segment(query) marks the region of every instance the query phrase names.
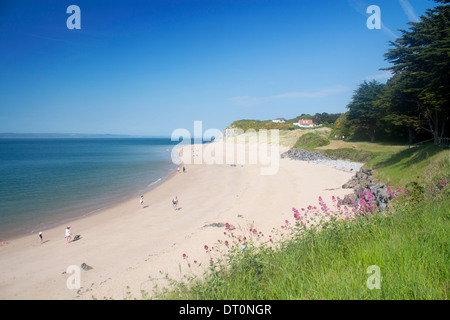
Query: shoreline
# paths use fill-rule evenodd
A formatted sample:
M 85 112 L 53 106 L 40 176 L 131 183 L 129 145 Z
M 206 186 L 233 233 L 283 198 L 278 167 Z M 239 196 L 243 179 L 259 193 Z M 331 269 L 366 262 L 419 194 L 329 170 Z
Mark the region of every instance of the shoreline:
M 329 200 L 333 196 L 344 196 L 352 191 L 340 188 L 353 174 L 322 165 L 280 159 L 278 174 L 265 176 L 261 174 L 261 164 L 186 164 L 186 173 L 174 172 L 163 181 L 144 194 L 144 208 L 139 207 L 138 198 L 131 199 L 71 222 L 72 234 L 81 234 L 81 240 L 66 244 L 64 237 L 65 225 L 59 225 L 44 232 L 44 242 L 41 246 L 36 234 L 22 237 L 0 248 L 0 267 L 3 271 L 0 275 L 0 299 L 116 299 L 124 299 L 130 296 L 139 297 L 143 291 L 151 293 L 155 285 L 164 286 L 168 282 L 164 274 L 181 280 L 185 274 L 193 271 L 182 258 L 184 254 L 204 265 L 208 265 L 209 258 L 204 249 L 204 245 L 211 246 L 224 236 L 225 229 L 219 224 L 230 223 L 244 233 L 251 225 L 268 234 L 274 227 L 280 227 L 286 219 L 292 220 L 292 209 L 316 203 L 319 196 Z M 90 271 L 81 271 L 81 289 L 69 290 L 67 286 L 68 277 L 67 266 L 79 266 L 83 263 L 93 267 Z M 170 202 L 175 195 L 180 199 L 179 210 L 174 210 Z M 205 151 L 209 145 L 201 145 Z
M 42 232 L 64 225 L 71 223 L 76 220 L 81 219 L 112 208 L 122 203 L 138 197 L 139 195 L 150 191 L 168 179 L 172 174 L 176 173 L 177 167 L 175 166 L 169 170 L 162 176 L 156 180 L 150 183 L 143 189 L 136 191 L 136 188 L 124 190 L 122 196 L 118 199 L 109 199 L 97 205 L 82 205 L 78 208 L 66 211 L 62 210 L 59 212 L 66 217 L 62 218 L 55 217 L 51 217 L 40 226 L 41 223 L 28 226 L 12 232 L 6 232 L 0 236 L 0 242 L 8 242 L 16 240 L 20 238 L 35 235 L 42 231 Z

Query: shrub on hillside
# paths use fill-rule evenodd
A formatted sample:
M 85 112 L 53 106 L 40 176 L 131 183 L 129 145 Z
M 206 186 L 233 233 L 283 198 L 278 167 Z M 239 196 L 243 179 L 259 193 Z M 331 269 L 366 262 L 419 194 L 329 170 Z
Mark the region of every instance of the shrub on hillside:
M 298 140 L 294 147 L 294 148 L 301 149 L 309 149 L 309 150 L 324 146 L 331 144 L 330 143 L 329 139 L 326 138 L 315 133 L 311 132 L 301 136 Z

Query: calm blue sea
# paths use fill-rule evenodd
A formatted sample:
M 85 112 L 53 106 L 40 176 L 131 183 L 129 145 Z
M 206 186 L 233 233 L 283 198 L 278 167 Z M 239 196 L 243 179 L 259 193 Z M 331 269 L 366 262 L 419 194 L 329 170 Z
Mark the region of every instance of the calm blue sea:
M 171 149 L 179 142 L 173 142 L 168 138 L 115 139 L 0 139 L 0 240 L 5 241 L 10 237 L 28 234 L 89 214 L 135 196 L 150 189 L 168 177 L 177 167 L 171 160 Z

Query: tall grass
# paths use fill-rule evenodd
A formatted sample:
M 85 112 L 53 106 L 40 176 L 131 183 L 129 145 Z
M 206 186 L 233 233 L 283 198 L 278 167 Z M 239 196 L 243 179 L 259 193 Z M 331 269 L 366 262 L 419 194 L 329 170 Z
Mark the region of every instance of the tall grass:
M 414 148 L 406 148 L 384 144 L 378 144 L 360 143 L 354 148 L 349 148 L 327 149 L 319 148 L 319 150 L 329 157 L 335 159 L 344 159 L 359 162 L 364 162 L 366 167 L 375 170 L 375 177 L 380 180 L 392 186 L 400 185 L 404 186 L 412 182 L 416 182 L 424 184 L 432 184 L 436 178 L 446 178 L 450 176 L 450 150 L 446 150 L 432 144 L 429 144 Z
M 373 152 L 368 151 L 364 151 L 350 148 L 341 148 L 337 149 L 329 149 L 321 150 L 321 152 L 327 156 L 332 159 L 341 159 L 348 160 L 356 162 L 361 162 L 363 163 L 371 160 L 377 156 L 377 154 Z
M 300 149 L 311 150 L 330 144 L 330 141 L 325 137 L 313 132 L 312 132 L 305 134 L 300 137 L 294 146 L 294 148 Z
M 450 150 L 446 150 L 432 144 L 426 145 L 411 149 L 408 149 L 388 155 L 381 155 L 367 163 L 366 166 L 375 169 L 377 178 L 391 185 L 406 185 L 414 181 L 424 184 L 431 184 L 437 178 L 445 178 L 450 176 Z
M 230 233 L 229 253 L 211 265 L 210 272 L 202 279 L 193 277 L 188 284 L 179 284 L 164 297 L 170 299 L 232 300 L 237 299 L 266 300 L 319 299 L 374 299 L 401 300 L 449 299 L 450 263 L 450 192 L 447 183 L 443 182 L 420 197 L 403 190 L 388 213 L 355 211 L 352 218 L 324 220 L 314 226 L 315 219 L 306 214 L 302 219 L 303 212 L 320 210 L 310 207 L 300 212 L 294 209 L 295 225 L 286 222 L 285 234 L 276 243 L 253 230 L 246 236 L 246 251 L 241 250 L 244 237 Z M 368 281 L 374 274 L 368 272 L 370 266 L 378 266 L 380 277 L 380 289 L 368 287 Z M 324 203 L 321 210 L 343 217 L 344 208 L 332 212 Z M 308 218 L 308 224 L 303 223 Z

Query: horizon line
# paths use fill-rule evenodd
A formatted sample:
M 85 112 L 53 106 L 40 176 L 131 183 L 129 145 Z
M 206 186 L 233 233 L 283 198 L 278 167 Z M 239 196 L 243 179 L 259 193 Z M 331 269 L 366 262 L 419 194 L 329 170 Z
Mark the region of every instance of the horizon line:
M 0 138 L 19 138 L 23 137 L 32 138 L 69 138 L 67 139 L 74 138 L 170 138 L 170 136 L 160 135 L 142 135 L 122 134 L 102 133 L 98 134 L 92 133 L 54 133 L 50 132 L 46 133 L 24 133 L 0 132 Z

